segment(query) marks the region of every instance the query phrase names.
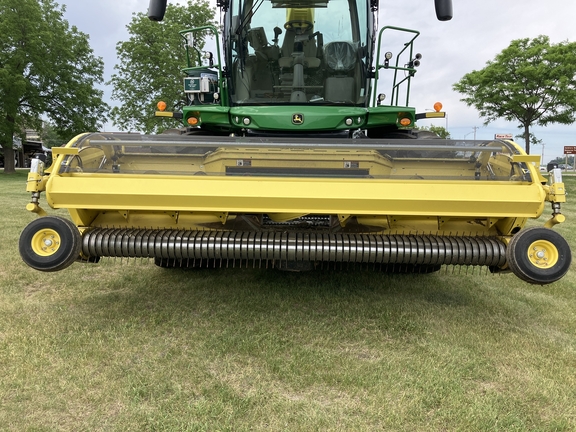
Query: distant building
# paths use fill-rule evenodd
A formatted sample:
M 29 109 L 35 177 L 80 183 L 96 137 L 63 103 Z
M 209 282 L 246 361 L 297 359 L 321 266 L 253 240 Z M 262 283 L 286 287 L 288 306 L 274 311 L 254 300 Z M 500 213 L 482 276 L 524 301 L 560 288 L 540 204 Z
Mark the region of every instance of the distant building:
M 31 158 L 37 153 L 42 153 L 47 154 L 52 151 L 48 148 L 44 147 L 39 133 L 31 129 L 25 130 L 26 136 L 26 140 L 22 142 L 21 138 L 13 137 L 13 146 L 15 162 L 15 167 L 29 167 Z M 0 167 L 4 167 L 4 155 L 0 148 Z

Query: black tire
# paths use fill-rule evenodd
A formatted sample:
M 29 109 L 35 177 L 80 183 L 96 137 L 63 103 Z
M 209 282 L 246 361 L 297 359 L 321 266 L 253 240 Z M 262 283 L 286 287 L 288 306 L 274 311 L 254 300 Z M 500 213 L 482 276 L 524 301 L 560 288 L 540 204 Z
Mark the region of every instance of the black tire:
M 81 236 L 77 227 L 70 221 L 61 217 L 47 216 L 33 221 L 25 227 L 20 236 L 19 241 L 19 252 L 24 262 L 31 267 L 37 270 L 48 272 L 52 272 L 64 269 L 69 266 L 78 259 L 81 251 Z
M 529 283 L 544 285 L 557 281 L 567 273 L 571 263 L 571 251 L 569 245 L 561 235 L 550 229 L 537 227 L 525 229 L 513 236 L 506 250 L 506 256 L 509 267 L 516 276 Z

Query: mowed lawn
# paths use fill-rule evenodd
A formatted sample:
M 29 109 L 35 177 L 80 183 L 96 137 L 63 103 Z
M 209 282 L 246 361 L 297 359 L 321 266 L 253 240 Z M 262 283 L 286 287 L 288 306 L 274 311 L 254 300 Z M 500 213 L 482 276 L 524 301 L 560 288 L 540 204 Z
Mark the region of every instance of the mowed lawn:
M 576 431 L 576 266 L 559 282 L 544 287 L 528 285 L 512 275 L 493 275 L 477 269 L 447 268 L 432 275 L 391 275 L 358 269 L 296 273 L 240 268 L 194 270 L 162 269 L 145 260 L 105 260 L 97 265 L 76 263 L 61 273 L 38 273 L 22 263 L 17 248 L 19 233 L 36 216 L 26 211 L 25 172 L 0 176 L 0 430 L 5 431 L 377 431 Z M 576 177 L 566 178 L 570 203 L 562 207 L 568 222 L 555 228 L 576 246 Z M 541 225 L 551 212 L 548 204 L 543 217 L 530 225 Z

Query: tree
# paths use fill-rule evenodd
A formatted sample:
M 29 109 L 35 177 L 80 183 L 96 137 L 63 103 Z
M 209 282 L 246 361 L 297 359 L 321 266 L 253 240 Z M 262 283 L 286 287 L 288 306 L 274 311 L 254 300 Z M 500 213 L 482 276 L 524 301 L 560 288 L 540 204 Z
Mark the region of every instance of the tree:
M 62 145 L 66 143 L 66 139 L 61 138 L 56 131 L 55 126 L 50 123 L 44 123 L 41 133 L 41 139 L 44 146 L 48 148 L 57 147 Z
M 449 139 L 450 135 L 449 131 L 447 131 L 445 127 L 441 126 L 431 125 L 427 126 L 421 126 L 416 128 L 419 130 L 424 130 L 432 132 L 439 136 L 440 138 L 445 139 Z
M 63 19 L 64 10 L 51 0 L 0 0 L 0 90 L 0 142 L 5 158 L 5 173 L 14 172 L 13 136 L 20 136 L 25 128 L 41 130 L 43 116 L 51 120 L 58 135 L 64 138 L 69 138 L 80 132 L 97 129 L 105 119 L 104 115 L 108 107 L 102 100 L 103 91 L 95 89 L 95 84 L 103 83 L 103 60 L 94 56 L 86 35 Z
M 113 122 L 123 130 L 131 131 L 135 130 L 147 133 L 162 130 L 158 119 L 154 117 L 157 102 L 161 100 L 166 102 L 169 108 L 175 110 L 185 105 L 186 101 L 183 89 L 183 79 L 182 68 L 187 66 L 186 53 L 184 47 L 184 40 L 178 32 L 187 28 L 213 24 L 214 12 L 207 1 L 201 0 L 183 5 L 168 4 L 163 22 L 151 22 L 144 13 L 136 13 L 127 27 L 130 36 L 129 40 L 117 43 L 117 54 L 119 62 L 115 67 L 116 72 L 108 83 L 113 85 L 112 98 L 121 102 L 120 106 L 114 107 L 111 112 Z M 194 44 L 202 48 L 204 42 L 198 37 Z
M 530 149 L 534 148 L 534 146 L 538 146 L 538 145 L 542 146 L 542 152 L 544 151 L 545 145 L 542 139 L 538 139 L 534 134 L 530 132 L 528 138 L 528 140 L 530 144 Z M 526 143 L 526 138 L 525 133 L 517 134 L 515 138 L 524 140 Z M 545 163 L 543 162 L 545 161 L 541 160 L 541 164 Z
M 512 41 L 510 46 L 497 55 L 493 61 L 489 61 L 484 69 L 466 74 L 453 88 L 467 97 L 460 99 L 469 106 L 474 106 L 485 119 L 485 125 L 497 119 L 519 122 L 519 128 L 523 130 L 526 152 L 530 154 L 530 126 L 535 125 L 544 126 L 555 123 L 568 124 L 575 122 L 576 102 L 576 42 L 566 42 L 550 44 L 549 37 L 541 35 L 532 40 L 527 38 Z
M 529 133 L 528 139 L 531 144 L 531 146 L 538 145 L 543 145 L 543 141 L 542 139 L 538 139 L 533 133 Z M 526 141 L 526 137 L 525 133 L 524 133 L 514 136 L 517 138 L 522 139 Z

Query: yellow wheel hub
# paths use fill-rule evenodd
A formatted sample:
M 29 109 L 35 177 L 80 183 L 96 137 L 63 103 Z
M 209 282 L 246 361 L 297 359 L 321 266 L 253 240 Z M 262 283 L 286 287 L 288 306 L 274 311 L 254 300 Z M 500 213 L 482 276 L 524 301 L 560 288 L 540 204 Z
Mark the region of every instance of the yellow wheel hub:
M 60 247 L 61 243 L 61 239 L 59 235 L 55 230 L 51 229 L 44 229 L 37 232 L 32 238 L 31 243 L 32 249 L 37 255 L 44 256 L 48 256 L 52 255 L 56 253 Z
M 531 263 L 535 266 L 542 269 L 551 268 L 558 262 L 559 256 L 558 250 L 554 244 L 546 240 L 537 240 L 530 245 L 528 252 L 528 257 Z

